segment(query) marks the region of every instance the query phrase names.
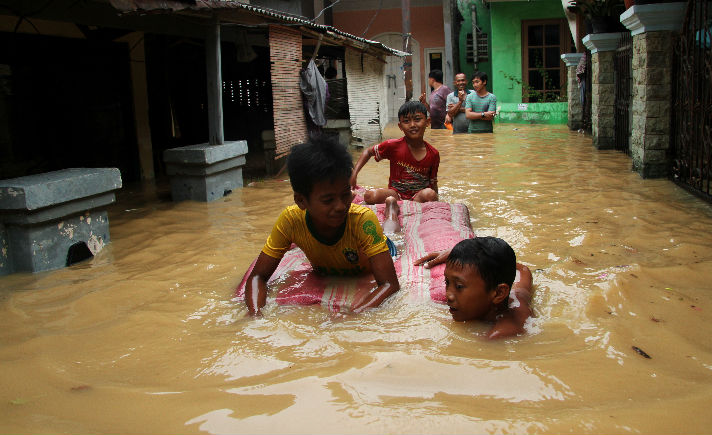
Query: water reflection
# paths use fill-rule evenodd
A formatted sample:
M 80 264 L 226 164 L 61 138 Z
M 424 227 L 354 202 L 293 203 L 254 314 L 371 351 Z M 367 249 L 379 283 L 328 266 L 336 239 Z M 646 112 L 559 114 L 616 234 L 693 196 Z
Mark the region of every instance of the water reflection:
M 712 256 L 712 209 L 665 180 L 643 180 L 630 171 L 630 158 L 613 151 L 595 151 L 589 138 L 559 127 L 498 124 L 495 135 L 451 135 L 444 131 L 429 132 L 426 138 L 441 151 L 441 199 L 468 204 L 475 232 L 505 238 L 534 273 L 536 317 L 527 324 L 527 335 L 496 343 L 482 341 L 487 325 L 453 323 L 445 307 L 408 294 L 408 285 L 381 308 L 358 315 L 335 315 L 319 307 L 288 307 L 269 302 L 261 319 L 247 318 L 244 305 L 232 299 L 235 286 L 259 250 L 280 210 L 293 202 L 289 183 L 283 179 L 258 181 L 214 203 L 171 203 L 160 189 L 128 187 L 110 213 L 112 242 L 91 261 L 61 270 L 33 275 L 17 274 L 0 278 L 0 371 L 3 383 L 0 428 L 4 432 L 131 432 L 190 433 L 327 432 L 349 433 L 418 432 L 582 432 L 704 432 L 712 422 L 705 405 L 712 400 L 712 342 L 707 331 L 712 320 L 709 285 Z M 387 185 L 388 169 L 386 162 L 368 164 L 359 175 L 359 182 L 371 187 Z M 653 358 L 646 359 L 632 349 L 635 345 Z

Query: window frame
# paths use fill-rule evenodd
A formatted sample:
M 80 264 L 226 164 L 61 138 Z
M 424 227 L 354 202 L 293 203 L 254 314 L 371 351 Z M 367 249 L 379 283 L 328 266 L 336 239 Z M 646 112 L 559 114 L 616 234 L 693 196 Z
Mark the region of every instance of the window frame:
M 568 29 L 568 25 L 565 19 L 561 18 L 556 19 L 547 19 L 521 20 L 522 56 L 522 83 L 529 85 L 529 72 L 538 68 L 529 68 L 529 34 L 528 30 L 530 26 L 543 26 L 555 24 L 559 26 L 559 54 L 569 53 L 572 42 Z M 558 67 L 559 73 L 559 88 L 558 90 L 560 97 L 565 95 L 567 80 L 567 73 L 565 63 L 559 58 L 559 63 Z M 544 45 L 533 47 L 541 47 L 544 51 L 543 59 L 546 60 L 545 47 L 553 47 L 556 45 L 547 45 L 544 40 Z M 545 94 L 553 90 L 546 90 L 546 84 L 544 81 L 542 89 L 534 89 Z M 522 90 L 522 102 L 529 103 L 529 97 L 525 95 L 523 88 Z M 545 68 L 545 70 L 554 70 L 555 68 Z

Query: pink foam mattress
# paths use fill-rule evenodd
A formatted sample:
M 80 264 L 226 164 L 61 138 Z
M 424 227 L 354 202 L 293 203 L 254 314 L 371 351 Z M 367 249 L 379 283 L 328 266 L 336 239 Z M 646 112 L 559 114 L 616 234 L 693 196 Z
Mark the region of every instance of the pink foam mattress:
M 388 235 L 398 248 L 398 255 L 393 259 L 401 287 L 401 292 L 406 292 L 409 298 L 425 300 L 429 299 L 439 302 L 445 302 L 444 263 L 428 270 L 420 266 L 413 266 L 414 261 L 430 252 L 451 248 L 460 240 L 474 236 L 470 223 L 469 211 L 466 205 L 441 202 L 418 203 L 410 201 L 400 201 L 400 220 L 402 231 L 394 235 Z M 319 304 L 334 312 L 349 311 L 352 298 L 356 289 L 366 287 L 375 287 L 375 282 L 371 274 L 360 277 L 343 277 L 321 276 L 313 272 L 310 264 L 303 252 L 294 245 L 285 255 L 268 283 L 270 294 L 269 298 L 274 297 L 278 304 L 308 305 Z M 254 264 L 254 261 L 236 289 L 236 298 L 243 298 L 245 284 Z M 373 209 L 382 223 L 384 219 L 384 204 L 367 206 Z

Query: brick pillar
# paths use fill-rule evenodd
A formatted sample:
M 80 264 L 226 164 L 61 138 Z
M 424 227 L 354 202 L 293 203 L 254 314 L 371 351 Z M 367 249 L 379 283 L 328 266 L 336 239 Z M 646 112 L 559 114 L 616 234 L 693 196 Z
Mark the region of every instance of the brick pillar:
M 685 3 L 661 3 L 663 4 L 636 5 L 625 11 L 619 19 L 630 30 L 633 37 L 633 57 L 632 61 L 633 83 L 632 101 L 633 117 L 631 140 L 631 154 L 634 170 L 644 178 L 666 177 L 670 168 L 669 155 L 671 120 L 670 115 L 672 103 L 672 83 L 673 33 L 681 28 L 684 13 Z
M 582 40 L 585 46 L 591 51 L 592 79 L 591 97 L 592 107 L 592 130 L 594 146 L 599 149 L 609 149 L 614 148 L 615 135 L 614 130 L 614 95 L 615 91 L 614 78 L 614 66 L 615 50 L 622 33 L 587 34 Z
M 567 86 L 568 108 L 568 120 L 567 125 L 572 130 L 578 130 L 583 128 L 583 106 L 581 102 L 579 87 L 576 75 L 576 69 L 580 60 L 584 56 L 583 53 L 568 53 L 560 55 L 567 68 Z

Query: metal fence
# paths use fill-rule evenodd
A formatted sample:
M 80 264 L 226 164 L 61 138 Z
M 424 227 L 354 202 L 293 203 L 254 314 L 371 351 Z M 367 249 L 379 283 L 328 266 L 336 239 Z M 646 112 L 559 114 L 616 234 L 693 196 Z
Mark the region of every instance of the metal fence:
M 584 90 L 585 88 L 582 119 L 584 132 L 591 134 L 592 130 L 592 74 L 591 70 L 592 66 L 591 62 L 592 56 L 590 51 L 586 51 L 586 62 L 584 80 Z
M 615 149 L 622 151 L 630 156 L 631 118 L 632 114 L 630 108 L 632 101 L 632 72 L 633 40 L 630 32 L 623 32 L 616 49 L 614 64 L 614 81 L 615 85 L 614 106 L 614 143 Z
M 672 161 L 671 176 L 675 182 L 696 194 L 712 202 L 712 151 L 712 15 L 709 10 L 712 1 L 706 0 L 688 0 L 683 27 L 675 46 L 673 66 L 673 123 L 671 145 Z

